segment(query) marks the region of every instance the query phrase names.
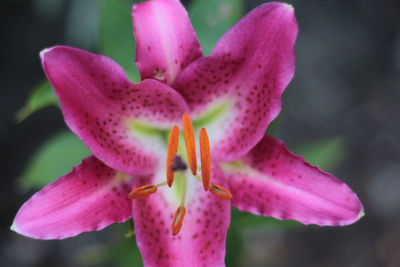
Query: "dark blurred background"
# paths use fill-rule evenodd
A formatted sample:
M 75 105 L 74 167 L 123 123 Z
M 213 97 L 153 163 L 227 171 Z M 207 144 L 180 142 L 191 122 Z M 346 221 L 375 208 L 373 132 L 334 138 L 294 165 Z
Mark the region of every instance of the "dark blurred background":
M 240 212 L 233 210 L 233 220 L 227 244 L 227 266 L 298 266 L 339 267 L 400 266 L 400 7 L 398 0 L 327 0 L 289 1 L 294 6 L 300 29 L 297 45 L 297 68 L 295 77 L 283 95 L 283 109 L 274 132 L 275 136 L 284 140 L 291 149 L 310 154 L 311 161 L 318 163 L 325 160 L 325 168 L 344 181 L 358 194 L 365 207 L 366 216 L 354 225 L 346 227 L 322 228 L 311 226 L 286 226 L 274 220 L 261 220 L 257 218 L 244 218 Z M 27 168 L 36 154 L 50 138 L 61 132 L 67 132 L 60 110 L 54 105 L 42 108 L 17 124 L 16 113 L 24 107 L 33 89 L 45 80 L 38 54 L 43 48 L 58 44 L 70 45 L 111 56 L 127 69 L 133 81 L 138 78 L 134 68 L 134 42 L 131 32 L 130 16 L 131 0 L 1 0 L 0 5 L 0 80 L 1 84 L 0 125 L 1 176 L 0 183 L 0 266 L 141 266 L 140 260 L 134 240 L 125 238 L 128 227 L 124 225 L 114 225 L 100 232 L 88 233 L 62 241 L 39 241 L 20 236 L 9 229 L 17 210 L 39 187 L 40 182 L 29 182 Z M 201 17 L 210 27 L 232 14 L 230 20 L 216 26 L 218 35 L 242 15 L 265 1 L 208 1 L 209 14 L 198 18 L 206 1 L 185 1 L 200 39 L 207 54 L 216 40 L 209 29 L 201 28 Z M 127 41 L 116 39 L 122 47 L 130 50 L 123 56 L 112 54 L 116 51 L 109 42 L 117 32 L 109 30 L 109 25 L 125 24 L 121 30 Z M 74 158 L 69 169 L 82 158 Z M 58 177 L 45 177 L 52 180 Z

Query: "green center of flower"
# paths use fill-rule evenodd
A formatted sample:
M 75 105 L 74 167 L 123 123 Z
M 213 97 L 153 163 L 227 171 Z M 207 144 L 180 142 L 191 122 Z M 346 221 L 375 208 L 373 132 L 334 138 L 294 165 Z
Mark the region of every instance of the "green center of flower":
M 192 123 L 188 114 L 183 114 L 183 134 L 185 142 L 186 154 L 179 146 L 179 142 L 180 130 L 178 125 L 173 126 L 170 133 L 168 143 L 168 149 L 166 163 L 166 182 L 155 185 L 145 185 L 134 189 L 129 193 L 129 197 L 133 199 L 139 199 L 147 197 L 156 192 L 158 187 L 167 185 L 171 187 L 176 176 L 179 184 L 173 188 L 178 191 L 177 193 L 180 197 L 180 203 L 175 212 L 171 227 L 173 235 L 178 234 L 182 226 L 184 217 L 186 212 L 185 206 L 187 187 L 187 181 L 186 172 L 188 165 L 194 177 L 202 183 L 205 191 L 209 189 L 211 193 L 225 200 L 229 200 L 233 197 L 228 190 L 217 184 L 210 184 L 211 174 L 211 168 L 210 145 L 208 134 L 205 128 L 201 128 L 199 133 L 200 153 L 200 160 L 201 166 L 197 167 L 195 139 L 193 127 Z M 201 176 L 196 173 L 199 169 L 201 172 Z

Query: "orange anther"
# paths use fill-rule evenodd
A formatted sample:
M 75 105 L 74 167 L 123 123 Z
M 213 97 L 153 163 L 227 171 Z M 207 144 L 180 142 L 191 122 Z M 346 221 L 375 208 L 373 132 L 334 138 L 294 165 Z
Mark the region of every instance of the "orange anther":
M 132 190 L 128 195 L 129 198 L 134 199 L 139 199 L 144 198 L 156 192 L 158 188 L 153 185 L 145 185 L 140 187 L 139 187 Z
M 179 141 L 179 128 L 176 124 L 172 129 L 169 136 L 168 147 L 167 157 L 166 166 L 166 174 L 168 186 L 171 187 L 174 179 L 174 173 L 172 169 L 171 170 L 171 166 L 177 153 Z
M 171 226 L 172 232 L 173 235 L 177 235 L 180 231 L 182 226 L 184 217 L 186 212 L 186 210 L 184 206 L 179 206 L 175 212 L 172 224 Z
M 212 193 L 217 196 L 221 198 L 222 199 L 227 200 L 231 200 L 232 196 L 232 195 L 228 190 L 221 186 L 216 184 L 213 184 L 209 187 L 211 192 Z
M 201 128 L 200 131 L 199 137 L 200 141 L 201 167 L 201 173 L 203 184 L 205 191 L 207 191 L 209 187 L 209 185 L 211 174 L 211 168 L 210 151 L 210 147 L 209 140 L 207 132 L 205 128 Z
M 197 168 L 196 151 L 194 133 L 193 126 L 188 114 L 185 113 L 183 116 L 183 124 L 184 136 L 186 147 L 187 154 L 189 166 L 194 176 L 195 174 L 196 176 Z

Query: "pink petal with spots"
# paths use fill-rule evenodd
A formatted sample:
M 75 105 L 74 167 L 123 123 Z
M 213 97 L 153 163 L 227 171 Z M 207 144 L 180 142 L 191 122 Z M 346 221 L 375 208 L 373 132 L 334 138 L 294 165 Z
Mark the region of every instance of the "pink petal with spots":
M 281 220 L 290 219 L 306 224 L 316 224 L 322 226 L 348 225 L 358 221 L 363 214 L 363 206 L 354 192 L 344 183 L 331 175 L 304 161 L 303 157 L 295 155 L 289 151 L 283 142 L 266 135 L 247 155 L 233 163 L 221 163 L 220 173 L 215 175 L 223 176 L 228 180 L 229 188 L 233 196 L 232 204 L 242 210 L 251 212 L 255 214 L 274 217 Z
M 209 57 L 199 59 L 187 67 L 176 80 L 173 86 L 186 100 L 191 110 L 191 115 L 194 121 L 201 121 L 211 113 L 219 116 L 211 116 L 217 118 L 206 126 L 210 133 L 211 144 L 215 158 L 224 161 L 232 161 L 247 153 L 263 136 L 269 124 L 279 113 L 281 109 L 281 95 L 293 76 L 295 68 L 295 58 L 294 47 L 298 29 L 297 23 L 292 8 L 285 4 L 277 3 L 268 3 L 258 7 L 245 16 L 224 35 L 216 45 Z
M 177 76 L 186 66 L 197 58 L 203 55 L 195 33 L 188 16 L 187 12 L 178 0 L 154 0 L 143 3 L 134 5 L 132 13 L 134 32 L 137 44 L 136 51 L 136 64 L 141 74 L 142 79 L 151 78 L 157 79 L 169 85 L 171 85 Z
M 183 113 L 188 109 L 184 100 L 177 92 L 165 85 L 154 80 L 145 80 L 138 84 L 133 84 L 129 82 L 120 66 L 110 59 L 106 57 L 70 47 L 56 46 L 41 53 L 43 67 L 59 98 L 66 123 L 77 136 L 85 143 L 95 156 L 112 168 L 125 173 L 134 174 L 145 174 L 152 173 L 160 161 L 164 159 L 166 154 L 166 148 L 163 131 L 169 131 L 173 124 L 180 123 Z
M 50 184 L 34 195 L 21 207 L 16 216 L 11 229 L 20 234 L 30 237 L 40 239 L 61 239 L 74 236 L 86 231 L 100 230 L 112 223 L 117 223 L 125 221 L 131 217 L 131 201 L 127 196 L 131 188 L 131 177 L 118 173 L 105 165 L 93 156 L 83 160 L 82 164 L 75 167 L 73 171 L 67 174 Z
M 179 205 L 179 201 L 174 202 L 171 198 L 171 192 L 173 189 L 166 187 L 160 188 L 157 192 L 145 199 L 135 200 L 132 202 L 136 236 L 137 243 L 142 255 L 144 266 L 186 266 L 190 267 L 203 266 L 224 266 L 225 248 L 226 235 L 230 220 L 230 201 L 222 200 L 208 192 L 205 192 L 202 186 L 198 181 L 194 185 L 195 195 L 186 200 L 186 213 L 181 230 L 176 236 L 172 236 L 171 226 L 173 215 Z M 136 187 L 150 183 L 155 183 L 151 177 L 142 177 L 134 180 Z M 173 181 L 176 183 L 177 179 Z

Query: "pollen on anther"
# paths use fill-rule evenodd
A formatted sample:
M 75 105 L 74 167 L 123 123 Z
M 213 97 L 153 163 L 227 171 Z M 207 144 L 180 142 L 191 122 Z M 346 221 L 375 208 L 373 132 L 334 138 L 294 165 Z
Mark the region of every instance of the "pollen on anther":
M 201 128 L 200 131 L 199 135 L 200 143 L 201 166 L 201 173 L 203 184 L 205 191 L 207 191 L 208 190 L 211 176 L 211 168 L 210 151 L 210 147 L 209 140 L 207 132 L 205 128 Z
M 179 206 L 175 212 L 173 220 L 171 227 L 172 233 L 173 235 L 177 235 L 180 231 L 183 224 L 183 220 L 186 212 L 186 210 L 184 206 Z
M 156 192 L 158 188 L 153 185 L 145 185 L 143 186 L 139 187 L 132 190 L 128 195 L 129 198 L 134 199 L 141 199 L 146 197 Z
M 172 129 L 169 137 L 168 146 L 167 158 L 166 165 L 166 174 L 168 186 L 171 187 L 174 179 L 174 172 L 171 167 L 173 163 L 177 153 L 179 141 L 179 128 L 176 124 Z
M 196 175 L 197 171 L 197 166 L 196 151 L 194 133 L 193 126 L 188 114 L 184 114 L 183 117 L 184 136 L 187 154 L 189 166 L 191 170 L 193 175 Z

